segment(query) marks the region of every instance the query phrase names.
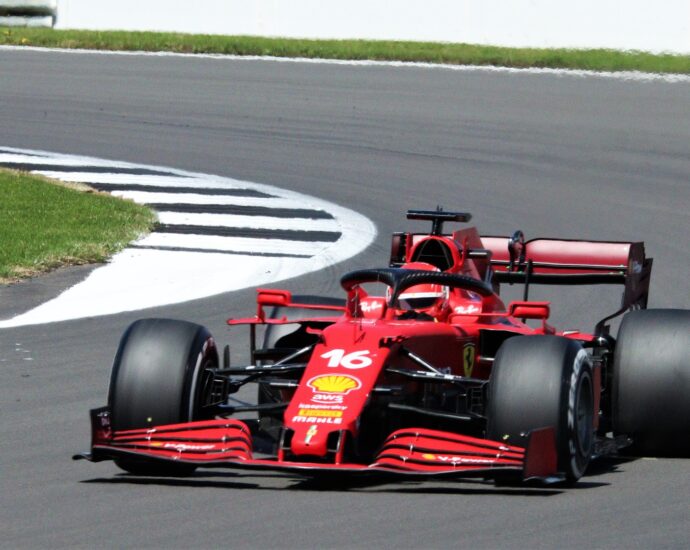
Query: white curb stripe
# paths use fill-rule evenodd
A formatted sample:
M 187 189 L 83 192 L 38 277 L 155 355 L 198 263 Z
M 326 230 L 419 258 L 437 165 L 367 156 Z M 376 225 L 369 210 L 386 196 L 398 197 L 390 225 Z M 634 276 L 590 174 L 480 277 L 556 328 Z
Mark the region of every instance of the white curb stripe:
M 137 245 L 143 246 L 175 248 L 180 246 L 190 249 L 200 249 L 217 250 L 238 253 L 257 253 L 312 256 L 317 255 L 330 247 L 334 243 L 320 242 L 291 241 L 276 239 L 262 239 L 235 237 L 204 236 L 191 234 L 181 235 L 154 233 L 136 242 Z
M 29 156 L 25 154 L 6 153 L 0 150 L 0 162 L 5 163 L 22 163 L 45 164 L 49 164 L 57 166 L 72 166 L 76 167 L 85 165 L 82 159 L 67 157 L 55 157 L 51 158 L 43 156 Z M 101 164 L 103 166 L 107 166 L 120 167 L 124 166 L 122 163 L 112 162 L 104 160 Z M 6 148 L 0 148 L 1 149 L 8 149 Z
M 248 216 L 221 214 L 187 213 L 167 212 L 161 209 L 158 213 L 159 221 L 164 224 L 179 225 L 192 225 L 212 227 L 225 227 L 284 230 L 315 231 L 339 232 L 339 225 L 336 220 L 311 219 L 294 219 L 274 218 L 262 216 Z
M 224 195 L 205 195 L 145 192 L 139 191 L 113 191 L 111 194 L 122 198 L 129 199 L 142 204 L 175 204 L 184 202 L 188 204 L 209 205 L 250 206 L 256 207 L 279 208 L 289 208 L 298 209 L 309 208 L 309 205 L 291 199 L 269 198 L 244 197 Z
M 219 180 L 215 178 L 204 179 L 184 178 L 172 176 L 140 175 L 109 173 L 67 172 L 44 170 L 33 171 L 47 177 L 69 182 L 85 182 L 108 185 L 150 186 L 167 188 L 184 187 L 195 187 L 201 189 L 212 187 L 211 182 L 216 181 L 224 188 L 229 190 L 246 188 L 241 182 L 230 179 Z M 0 163 L 3 161 L 0 156 Z

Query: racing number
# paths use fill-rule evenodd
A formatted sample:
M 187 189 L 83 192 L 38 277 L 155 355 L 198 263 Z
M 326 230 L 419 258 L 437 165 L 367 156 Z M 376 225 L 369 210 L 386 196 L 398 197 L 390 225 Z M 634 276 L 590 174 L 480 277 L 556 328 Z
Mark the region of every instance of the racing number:
M 365 350 L 356 351 L 346 354 L 344 349 L 333 349 L 321 355 L 321 358 L 329 359 L 327 366 L 330 367 L 337 367 L 341 366 L 348 369 L 358 369 L 365 368 L 371 365 L 373 361 L 369 356 L 370 352 L 371 351 Z

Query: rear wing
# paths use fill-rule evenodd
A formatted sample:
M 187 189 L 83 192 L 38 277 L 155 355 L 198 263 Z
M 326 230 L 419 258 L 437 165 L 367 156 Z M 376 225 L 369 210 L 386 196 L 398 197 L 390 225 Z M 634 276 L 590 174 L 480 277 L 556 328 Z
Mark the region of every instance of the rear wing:
M 485 249 L 491 252 L 490 264 L 494 272 L 494 278 L 497 282 L 524 283 L 526 278 L 533 283 L 562 285 L 585 284 L 623 284 L 630 283 L 631 291 L 636 290 L 636 294 L 648 287 L 653 259 L 645 257 L 644 243 L 589 241 L 540 238 L 525 242 L 521 242 L 515 238 L 482 236 L 481 240 Z
M 643 309 L 647 306 L 653 259 L 645 257 L 644 242 L 617 242 L 570 240 L 540 238 L 524 242 L 520 231 L 512 237 L 480 237 L 484 248 L 490 252 L 490 263 L 493 273 L 493 280 L 497 283 L 510 283 L 560 285 L 578 285 L 619 284 L 624 286 L 620 309 L 597 324 L 597 333 L 608 320 L 630 309 L 636 308 Z
M 518 231 L 511 237 L 489 236 L 479 236 L 474 228 L 468 228 L 449 234 L 435 235 L 412 233 L 394 233 L 391 252 L 391 265 L 401 265 L 404 261 L 419 260 L 430 262 L 443 270 L 460 268 L 457 264 L 451 267 L 453 260 L 462 263 L 464 272 L 469 259 L 474 265 L 476 276 L 493 284 L 497 291 L 500 283 L 523 284 L 528 288 L 530 284 L 555 285 L 586 285 L 615 284 L 625 286 L 620 309 L 600 322 L 597 328 L 602 328 L 605 322 L 629 309 L 636 308 L 646 309 L 653 259 L 645 257 L 644 242 L 611 242 L 541 238 L 525 241 L 522 232 Z M 446 264 L 436 263 L 436 258 L 445 255 Z M 417 246 L 434 239 L 433 248 L 429 246 Z

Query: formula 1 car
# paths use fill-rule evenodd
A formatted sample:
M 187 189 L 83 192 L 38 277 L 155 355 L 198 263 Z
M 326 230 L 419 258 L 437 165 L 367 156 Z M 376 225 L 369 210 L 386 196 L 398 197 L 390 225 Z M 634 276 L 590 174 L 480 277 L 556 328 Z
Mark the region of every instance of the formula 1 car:
M 481 237 L 473 226 L 444 234 L 444 222 L 469 222 L 470 213 L 409 210 L 407 219 L 431 221 L 431 233 L 394 233 L 389 267 L 348 272 L 340 279 L 346 299 L 292 296 L 289 291 L 258 289 L 256 316 L 228 321 L 229 326 L 248 325 L 251 365 L 231 367 L 227 345 L 222 366 L 214 339 L 205 327 L 179 320 L 147 319 L 136 321 L 124 332 L 114 361 L 107 406 L 91 411 L 92 451 L 75 456 L 96 462 L 111 459 L 129 473 L 147 475 L 186 475 L 203 466 L 288 471 L 306 476 L 354 474 L 477 477 L 493 480 L 577 481 L 593 458 L 632 443 L 639 453 L 684 453 L 690 440 L 690 310 L 646 310 L 652 265 L 641 243 L 538 239 L 527 241 L 519 230 L 509 237 Z M 556 330 L 548 323 L 550 303 L 528 300 L 529 286 L 537 284 L 576 285 L 617 284 L 624 286 L 621 308 L 596 324 L 592 333 Z M 504 305 L 498 292 L 502 284 L 524 284 L 524 299 Z M 249 383 L 257 384 L 256 404 L 239 404 L 232 396 Z M 610 334 L 610 319 L 626 312 L 615 340 Z

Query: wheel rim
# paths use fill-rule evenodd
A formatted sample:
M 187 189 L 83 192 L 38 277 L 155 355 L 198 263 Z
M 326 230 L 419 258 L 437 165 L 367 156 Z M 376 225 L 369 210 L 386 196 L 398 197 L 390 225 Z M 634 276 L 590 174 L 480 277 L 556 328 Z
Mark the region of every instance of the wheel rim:
M 195 401 L 194 406 L 194 418 L 203 418 L 208 415 L 209 410 L 219 402 L 214 397 L 214 377 L 211 370 L 215 367 L 213 361 L 207 360 L 202 364 L 199 376 L 199 386 L 197 395 L 194 397 Z
M 591 379 L 588 374 L 581 377 L 579 381 L 576 401 L 575 432 L 579 454 L 585 459 L 590 456 L 593 440 L 593 400 Z
M 217 368 L 217 360 L 214 362 L 215 350 L 215 344 L 210 335 L 205 341 L 199 352 L 191 379 L 191 385 L 188 392 L 188 409 L 186 421 L 201 420 L 213 417 L 209 406 L 213 391 L 213 376 L 210 369 Z

